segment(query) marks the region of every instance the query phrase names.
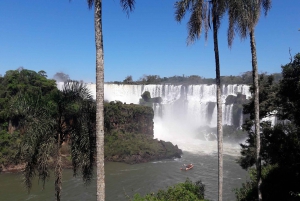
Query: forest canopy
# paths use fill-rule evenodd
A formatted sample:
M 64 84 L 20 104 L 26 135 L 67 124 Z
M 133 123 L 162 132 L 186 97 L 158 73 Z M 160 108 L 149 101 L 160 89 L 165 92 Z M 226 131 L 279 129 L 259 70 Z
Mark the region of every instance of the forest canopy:
M 201 84 L 215 84 L 215 78 L 206 78 L 199 75 L 192 75 L 188 76 L 184 75 L 180 76 L 176 75 L 169 77 L 161 77 L 158 75 L 144 75 L 134 82 L 133 79 L 131 75 L 127 75 L 123 81 L 123 82 L 118 81 L 114 81 L 113 83 L 120 84 L 145 84 L 143 85 L 152 84 L 194 84 L 192 85 Z M 252 71 L 249 71 L 242 73 L 239 75 L 221 76 L 221 84 L 243 84 L 252 85 L 253 82 Z M 278 82 L 282 77 L 281 73 L 272 73 L 274 74 L 269 74 L 273 76 L 275 82 Z M 263 75 L 269 75 L 266 71 L 260 74 Z

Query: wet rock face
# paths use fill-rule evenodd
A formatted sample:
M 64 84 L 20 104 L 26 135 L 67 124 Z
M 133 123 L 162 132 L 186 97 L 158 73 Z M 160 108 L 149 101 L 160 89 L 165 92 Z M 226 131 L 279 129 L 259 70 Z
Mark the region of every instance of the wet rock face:
M 243 104 L 247 103 L 246 95 L 244 95 L 240 93 L 238 93 L 237 96 L 235 96 L 231 95 L 227 96 L 226 100 L 225 105 L 233 105 L 231 110 L 232 116 L 232 125 L 236 128 L 240 127 L 241 125 L 241 123 L 245 118 L 242 112 L 243 110 Z
M 243 104 L 247 101 L 246 97 L 247 96 L 240 93 L 238 93 L 237 96 L 231 95 L 229 95 L 227 96 L 225 104 L 227 105 L 236 104 Z

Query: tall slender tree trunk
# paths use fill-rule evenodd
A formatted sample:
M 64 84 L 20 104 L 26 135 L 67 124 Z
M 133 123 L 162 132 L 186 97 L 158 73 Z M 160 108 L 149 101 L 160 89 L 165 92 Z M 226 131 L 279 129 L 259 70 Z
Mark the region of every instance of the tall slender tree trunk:
M 250 33 L 250 37 L 252 60 L 253 81 L 254 89 L 254 106 L 255 112 L 254 110 L 255 115 L 255 119 L 254 120 L 255 124 L 256 144 L 256 160 L 257 178 L 258 196 L 258 200 L 261 201 L 262 199 L 261 186 L 262 182 L 261 175 L 261 150 L 260 129 L 259 108 L 259 94 L 258 73 L 257 61 L 256 50 L 256 45 L 255 38 L 254 29 L 252 26 Z
M 95 32 L 96 54 L 96 107 L 97 105 L 96 112 L 96 140 L 97 160 L 96 158 L 97 164 L 97 201 L 105 201 L 105 183 L 104 160 L 104 113 L 103 115 L 104 109 L 104 69 L 103 46 L 102 23 L 102 0 L 95 0 L 95 13 L 94 17 L 95 25 Z
M 219 53 L 218 46 L 218 31 L 216 17 L 216 4 L 217 4 L 216 0 L 213 0 L 213 6 L 212 10 L 213 14 L 213 27 L 214 47 L 215 56 L 216 74 L 216 82 L 217 92 L 216 90 L 217 96 L 217 127 L 218 147 L 218 201 L 222 201 L 223 178 L 223 140 L 222 119 L 222 111 L 221 94 L 220 73 Z
M 61 150 L 61 143 L 60 134 L 58 134 L 57 145 L 57 154 L 56 158 L 55 173 L 55 191 L 56 201 L 60 201 L 61 196 L 62 182 L 62 167 Z

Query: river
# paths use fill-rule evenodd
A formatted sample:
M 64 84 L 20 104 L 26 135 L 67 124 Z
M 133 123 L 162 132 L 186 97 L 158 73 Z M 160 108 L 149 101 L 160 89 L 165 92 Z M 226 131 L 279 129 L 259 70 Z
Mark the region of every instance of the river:
M 108 162 L 105 164 L 106 184 L 106 201 L 128 200 L 127 196 L 132 197 L 135 193 L 139 193 L 143 195 L 146 193 L 155 192 L 159 189 L 166 189 L 166 187 L 180 182 L 184 182 L 188 177 L 194 182 L 200 179 L 206 185 L 205 198 L 212 200 L 217 200 L 217 154 L 200 152 L 196 153 L 185 151 L 181 159 L 165 160 L 147 163 L 131 165 L 120 163 Z M 21 173 L 2 173 L 0 176 L 0 200 L 7 201 L 50 201 L 54 200 L 54 184 L 53 175 L 47 183 L 43 191 L 41 186 L 36 179 L 29 195 L 21 182 Z M 96 182 L 94 177 L 88 186 L 84 186 L 79 176 L 76 178 L 72 177 L 72 170 L 63 170 L 62 201 L 89 201 L 96 200 Z M 246 179 L 247 172 L 240 167 L 235 161 L 237 157 L 232 155 L 224 154 L 224 168 L 223 201 L 229 201 L 236 200 L 232 189 L 239 187 Z M 180 171 L 180 166 L 185 163 L 194 163 L 194 169 L 187 171 Z M 228 153 L 226 146 L 224 147 L 225 153 Z

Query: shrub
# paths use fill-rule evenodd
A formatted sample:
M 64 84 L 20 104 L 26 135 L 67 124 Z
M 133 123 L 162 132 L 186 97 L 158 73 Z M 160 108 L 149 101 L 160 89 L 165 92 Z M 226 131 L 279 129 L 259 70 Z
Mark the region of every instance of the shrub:
M 133 201 L 166 201 L 164 200 L 173 201 L 179 201 L 177 200 L 186 201 L 192 201 L 190 200 L 197 201 L 205 201 L 204 196 L 205 186 L 200 180 L 194 183 L 189 179 L 187 179 L 184 183 L 180 183 L 173 186 L 169 186 L 167 190 L 160 190 L 156 193 L 158 194 L 151 193 L 153 194 L 147 194 L 147 195 L 143 197 L 139 194 L 135 194 L 132 200 Z

